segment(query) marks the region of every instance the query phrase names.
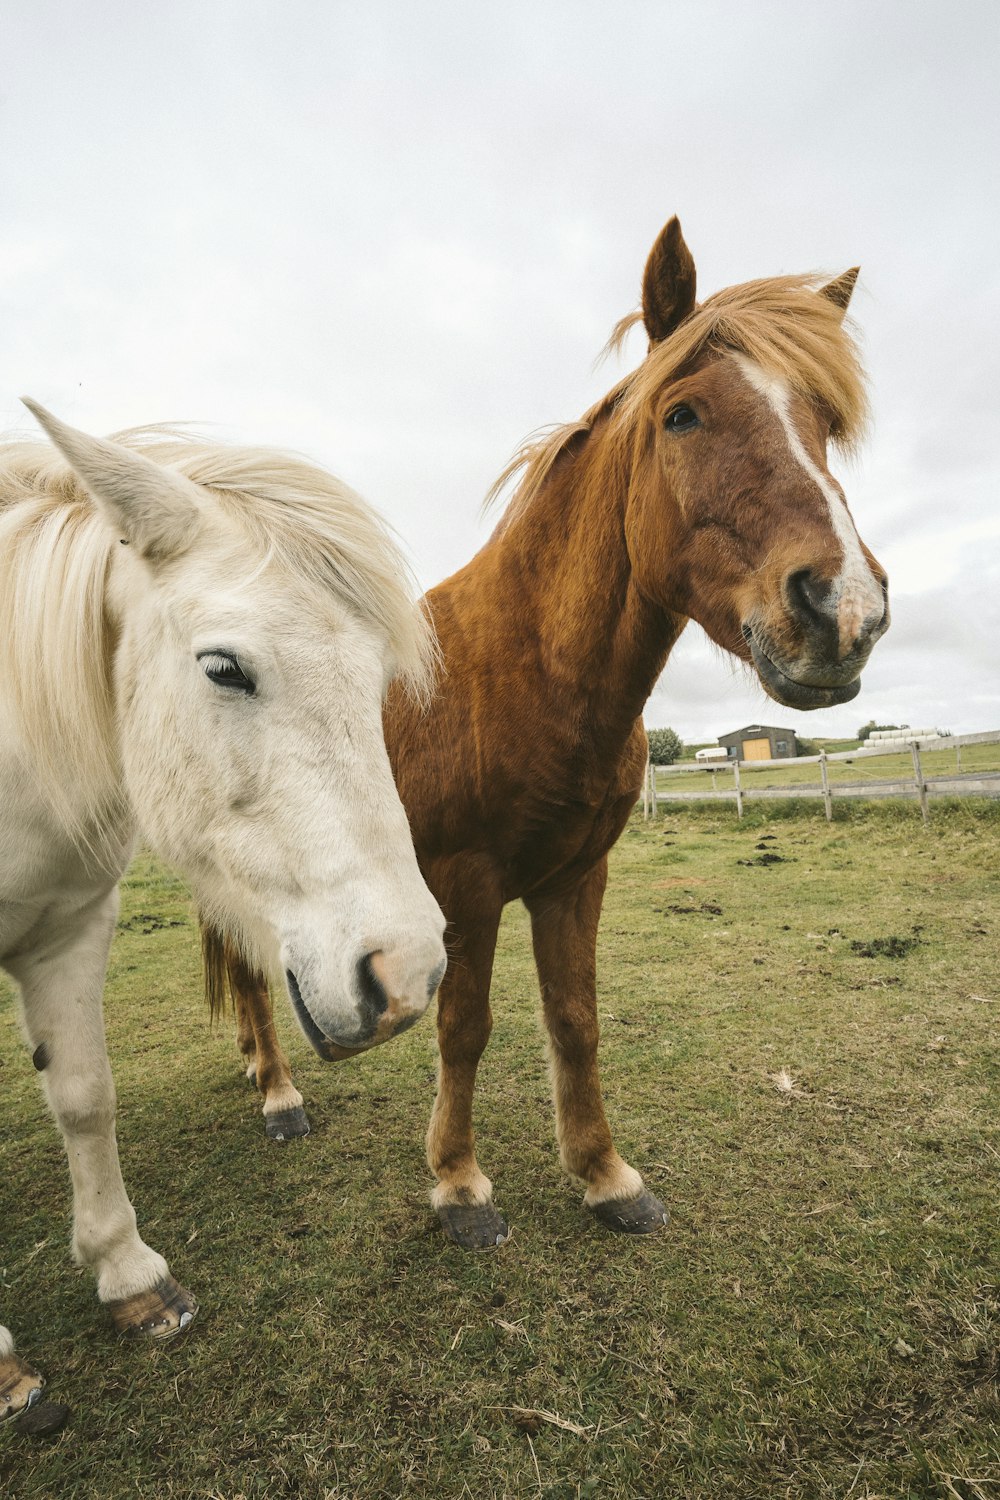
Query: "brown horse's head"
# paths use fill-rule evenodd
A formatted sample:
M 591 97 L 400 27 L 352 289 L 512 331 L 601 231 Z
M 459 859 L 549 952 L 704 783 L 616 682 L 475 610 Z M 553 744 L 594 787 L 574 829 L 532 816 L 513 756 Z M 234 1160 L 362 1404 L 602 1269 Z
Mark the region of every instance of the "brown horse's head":
M 859 537 L 841 489 L 826 467 L 829 441 L 850 447 L 863 429 L 866 412 L 864 376 L 843 320 L 857 273 L 854 269 L 824 286 L 803 277 L 781 277 L 730 288 L 699 305 L 695 299 L 695 267 L 675 217 L 666 225 L 650 255 L 644 275 L 642 312 L 620 325 L 622 331 L 641 316 L 651 344 L 644 364 L 609 396 L 606 410 L 619 433 L 629 430 L 631 477 L 625 525 L 633 576 L 643 595 L 675 613 L 696 619 L 715 642 L 752 663 L 768 695 L 786 705 L 807 710 L 845 702 L 857 695 L 861 668 L 889 623 L 886 574 Z

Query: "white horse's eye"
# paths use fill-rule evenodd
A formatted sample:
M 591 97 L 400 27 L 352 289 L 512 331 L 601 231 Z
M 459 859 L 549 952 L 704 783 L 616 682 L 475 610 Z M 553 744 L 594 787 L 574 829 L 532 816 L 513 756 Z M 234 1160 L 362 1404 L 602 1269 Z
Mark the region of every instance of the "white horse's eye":
M 221 687 L 238 691 L 250 696 L 254 694 L 256 685 L 241 666 L 235 655 L 222 651 L 208 651 L 197 654 L 207 678 Z

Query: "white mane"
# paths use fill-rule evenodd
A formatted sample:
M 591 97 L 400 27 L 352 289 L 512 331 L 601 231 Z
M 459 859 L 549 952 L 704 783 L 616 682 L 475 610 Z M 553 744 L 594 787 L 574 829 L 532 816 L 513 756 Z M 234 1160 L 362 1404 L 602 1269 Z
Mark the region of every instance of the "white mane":
M 103 812 L 112 813 L 119 791 L 111 665 L 114 643 L 104 599 L 117 538 L 65 460 L 47 443 L 14 441 L 0 445 L 0 627 L 5 643 L 0 656 L 0 685 L 13 703 L 32 757 L 32 770 L 50 794 L 63 827 L 77 840 L 91 841 L 92 832 L 81 825 L 80 806 L 87 806 L 99 827 Z M 365 622 L 386 631 L 400 677 L 418 697 L 428 693 L 436 658 L 432 627 L 413 604 L 414 583 L 398 546 L 374 510 L 331 474 L 299 457 L 275 450 L 214 444 L 170 429 L 152 427 L 120 433 L 113 439 L 204 487 L 246 535 L 250 562 L 272 563 L 314 588 L 332 592 Z M 72 746 L 77 801 L 71 807 L 64 790 L 67 746 Z

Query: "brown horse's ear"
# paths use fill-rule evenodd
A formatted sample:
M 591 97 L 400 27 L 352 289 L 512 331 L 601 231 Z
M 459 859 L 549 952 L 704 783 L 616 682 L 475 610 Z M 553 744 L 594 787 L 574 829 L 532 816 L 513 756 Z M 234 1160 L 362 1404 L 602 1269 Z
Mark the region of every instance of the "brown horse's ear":
M 643 320 L 651 342 L 656 343 L 668 337 L 696 306 L 696 267 L 683 237 L 678 217 L 674 216 L 667 222 L 650 252 L 643 276 L 642 301 Z
M 819 289 L 821 295 L 827 298 L 845 313 L 848 306 L 860 271 L 860 267 L 852 267 Z

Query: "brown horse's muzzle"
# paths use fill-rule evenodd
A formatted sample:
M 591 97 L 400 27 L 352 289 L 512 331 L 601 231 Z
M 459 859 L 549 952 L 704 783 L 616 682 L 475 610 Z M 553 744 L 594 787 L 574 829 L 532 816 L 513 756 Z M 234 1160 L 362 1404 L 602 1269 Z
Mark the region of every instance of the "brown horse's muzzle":
M 879 576 L 880 593 L 847 589 L 805 567 L 790 573 L 784 581 L 781 619 L 773 623 L 764 613 L 754 613 L 740 626 L 764 690 L 782 705 L 807 710 L 833 706 L 852 700 L 860 690 L 860 674 L 876 642 L 889 625 L 887 582 L 883 574 Z

